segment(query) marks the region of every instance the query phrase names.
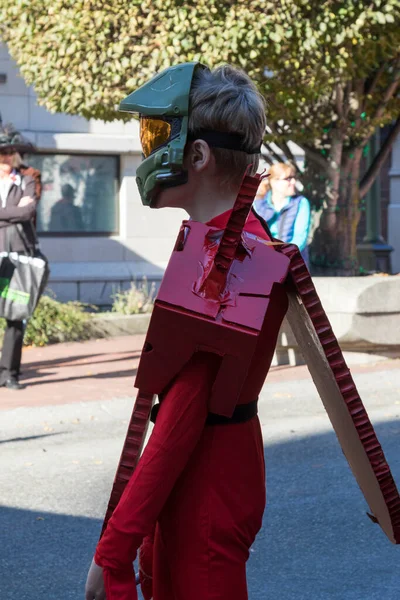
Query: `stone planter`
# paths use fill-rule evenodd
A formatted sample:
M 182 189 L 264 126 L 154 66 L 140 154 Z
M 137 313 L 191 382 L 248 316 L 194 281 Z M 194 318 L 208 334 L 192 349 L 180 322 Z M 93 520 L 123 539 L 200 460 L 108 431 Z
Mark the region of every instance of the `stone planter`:
M 348 353 L 372 354 L 376 356 L 389 357 L 400 357 L 400 276 L 380 276 L 346 278 L 314 278 L 314 283 L 323 306 L 327 313 L 333 329 L 343 351 L 347 353 L 347 358 L 351 359 Z M 297 347 L 296 341 L 288 324 L 285 320 L 279 335 L 277 349 L 274 359 L 274 364 L 303 364 L 303 359 Z
M 124 335 L 146 334 L 150 320 L 151 313 L 132 315 L 126 315 L 115 313 L 103 313 L 92 318 L 92 324 L 96 333 L 100 337 L 110 337 Z

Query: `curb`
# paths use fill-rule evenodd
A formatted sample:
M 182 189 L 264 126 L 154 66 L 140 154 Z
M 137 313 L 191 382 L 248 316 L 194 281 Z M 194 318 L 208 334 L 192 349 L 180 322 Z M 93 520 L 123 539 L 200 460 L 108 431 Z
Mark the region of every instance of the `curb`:
M 114 337 L 124 335 L 132 335 L 145 334 L 148 328 L 151 316 L 151 313 L 131 315 L 124 315 L 116 313 L 106 313 L 102 315 L 93 317 L 91 323 L 95 333 L 99 337 Z

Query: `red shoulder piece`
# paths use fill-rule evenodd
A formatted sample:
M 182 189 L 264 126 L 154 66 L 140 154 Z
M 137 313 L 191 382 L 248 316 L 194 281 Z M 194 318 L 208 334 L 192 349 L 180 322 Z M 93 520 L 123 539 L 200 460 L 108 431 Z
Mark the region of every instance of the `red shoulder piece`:
M 289 259 L 283 255 L 275 252 L 266 242 L 242 232 L 258 186 L 258 178 L 245 176 L 242 186 L 225 230 L 221 231 L 202 223 L 187 221 L 183 223 L 156 300 L 135 383 L 136 387 L 148 393 L 160 394 L 178 373 L 196 351 L 206 351 L 214 353 L 221 357 L 221 366 L 213 386 L 209 407 L 211 412 L 231 417 L 247 374 L 264 322 L 268 321 L 273 344 L 287 308 L 285 293 L 282 288 L 283 300 L 272 302 L 271 297 L 274 286 L 285 283 L 289 266 Z
M 322 306 L 306 266 L 297 247 L 293 245 L 283 244 L 276 247 L 278 252 L 290 258 L 290 274 L 289 283 L 293 291 L 289 295 L 289 308 L 287 317 L 301 351 L 307 362 L 308 367 L 348 462 L 370 508 L 372 521 L 378 522 L 390 540 L 396 544 L 400 544 L 400 497 L 382 449 L 363 404 L 325 312 Z

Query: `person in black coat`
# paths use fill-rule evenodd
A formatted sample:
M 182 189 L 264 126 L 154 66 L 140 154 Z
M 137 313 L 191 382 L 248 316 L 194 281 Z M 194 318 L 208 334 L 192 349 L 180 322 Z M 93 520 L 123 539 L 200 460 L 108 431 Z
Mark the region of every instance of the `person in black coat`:
M 22 174 L 20 169 L 21 159 L 19 152 L 32 151 L 34 148 L 30 142 L 22 137 L 16 130 L 9 126 L 3 127 L 0 122 L 0 252 L 8 252 L 12 251 L 27 255 L 35 247 L 35 236 L 32 223 L 36 213 L 37 197 L 35 179 L 31 176 Z M 13 390 L 21 390 L 24 386 L 19 381 L 24 326 L 22 321 L 8 321 L 3 341 L 0 364 L 0 385 Z M 23 237 L 18 231 L 14 224 L 21 224 L 23 229 Z M 0 277 L 0 295 L 5 284 Z

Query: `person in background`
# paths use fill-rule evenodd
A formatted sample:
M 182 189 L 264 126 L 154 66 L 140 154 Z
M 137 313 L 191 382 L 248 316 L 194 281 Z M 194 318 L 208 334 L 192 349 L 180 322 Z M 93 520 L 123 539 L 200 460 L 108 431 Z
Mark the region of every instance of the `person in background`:
M 37 203 L 40 201 L 42 189 L 41 171 L 29 165 L 24 162 L 24 156 L 22 153 L 21 156 L 22 162 L 20 166 L 20 172 L 22 177 L 29 176 L 33 178 L 35 183 L 35 187 L 36 199 Z M 32 222 L 36 230 L 37 220 L 37 215 L 36 211 L 32 221 Z
M 35 215 L 37 201 L 35 180 L 29 175 L 22 176 L 20 169 L 21 159 L 19 152 L 34 150 L 33 145 L 11 126 L 4 126 L 0 125 L 0 252 L 16 252 L 20 254 L 25 254 L 35 247 L 35 238 L 33 230 L 30 224 Z M 23 321 L 8 321 L 4 336 L 0 364 L 0 387 L 4 386 L 13 390 L 19 390 L 24 388 L 19 379 L 24 329 Z M 16 224 L 21 224 L 24 231 L 25 243 L 14 226 Z M 0 279 L 0 293 L 2 283 Z
M 285 163 L 277 163 L 271 166 L 269 173 L 269 178 L 262 181 L 254 203 L 254 208 L 257 214 L 265 220 L 273 236 L 286 243 L 292 243 L 298 246 L 307 265 L 309 261 L 307 243 L 311 222 L 310 202 L 296 190 L 296 172 L 293 165 Z
M 64 232 L 68 231 L 73 232 L 82 231 L 84 228 L 80 207 L 76 206 L 74 202 L 76 195 L 75 189 L 69 184 L 64 184 L 61 189 L 62 197 L 52 208 L 50 222 L 49 231 L 56 232 Z
M 41 197 L 42 190 L 41 171 L 29 165 L 25 161 L 25 152 L 31 152 L 35 150 L 34 146 L 28 142 L 29 146 L 21 147 L 19 154 L 21 158 L 21 163 L 19 169 L 20 173 L 22 177 L 29 176 L 33 178 L 35 182 L 36 201 L 39 202 Z M 6 128 L 9 136 L 17 135 L 18 136 L 20 135 L 14 128 L 11 124 L 7 124 Z M 0 113 L 0 131 L 4 130 L 3 125 L 2 117 Z M 36 229 L 36 220 L 37 214 L 36 211 L 32 221 Z

